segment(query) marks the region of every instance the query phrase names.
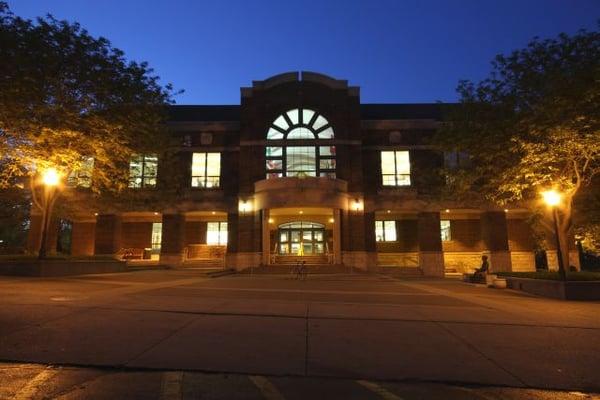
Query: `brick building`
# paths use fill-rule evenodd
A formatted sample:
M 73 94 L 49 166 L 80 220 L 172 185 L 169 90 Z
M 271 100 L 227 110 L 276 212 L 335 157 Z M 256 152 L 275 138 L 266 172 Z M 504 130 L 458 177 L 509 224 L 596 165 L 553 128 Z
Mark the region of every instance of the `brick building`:
M 293 72 L 275 76 L 241 89 L 241 104 L 230 106 L 171 106 L 169 125 L 174 145 L 163 154 L 141 154 L 130 163 L 130 191 L 139 194 L 136 201 L 123 202 L 116 206 L 85 210 L 72 218 L 71 255 L 118 254 L 129 248 L 141 257 L 159 259 L 162 264 L 183 265 L 202 260 L 224 262 L 230 267 L 241 269 L 253 266 L 286 264 L 300 258 L 319 264 L 341 264 L 363 269 L 379 266 L 393 266 L 420 269 L 424 275 L 443 276 L 445 269 L 460 272 L 479 266 L 481 254 L 488 254 L 493 270 L 534 270 L 533 242 L 526 220 L 528 213 L 524 208 L 507 210 L 441 200 L 438 193 L 443 182 L 437 170 L 445 163 L 459 163 L 459 155 L 437 153 L 426 143 L 439 125 L 441 112 L 438 104 L 360 104 L 359 87 L 317 73 Z M 33 215 L 29 246 L 33 252 L 39 247 L 39 218 Z M 168 203 L 153 202 L 152 197 L 163 192 L 176 193 Z M 48 235 L 51 247 L 55 248 L 56 234 Z

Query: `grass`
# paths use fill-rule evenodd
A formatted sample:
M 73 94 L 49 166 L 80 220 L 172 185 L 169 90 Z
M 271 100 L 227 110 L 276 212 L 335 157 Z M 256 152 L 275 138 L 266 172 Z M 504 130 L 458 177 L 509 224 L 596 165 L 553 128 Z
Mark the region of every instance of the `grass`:
M 513 277 L 534 279 L 551 280 L 561 280 L 557 271 L 538 271 L 536 272 L 502 272 L 496 273 L 500 276 L 505 277 Z M 590 271 L 585 271 L 573 272 L 567 271 L 567 280 L 574 281 L 600 281 L 600 272 Z

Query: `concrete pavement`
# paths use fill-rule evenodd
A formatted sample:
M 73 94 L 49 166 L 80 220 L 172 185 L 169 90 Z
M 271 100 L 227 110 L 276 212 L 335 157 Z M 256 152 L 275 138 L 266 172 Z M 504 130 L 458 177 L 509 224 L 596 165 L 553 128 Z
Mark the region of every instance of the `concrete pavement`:
M 133 369 L 180 370 L 258 375 L 278 379 L 303 379 L 392 381 L 413 382 L 422 381 L 461 385 L 483 385 L 600 392 L 600 356 L 597 346 L 600 341 L 599 303 L 564 302 L 533 297 L 517 292 L 494 290 L 450 280 L 399 280 L 379 275 L 312 275 L 306 282 L 293 280 L 286 276 L 259 276 L 237 275 L 211 279 L 198 275 L 196 271 L 162 270 L 56 279 L 0 278 L 0 359 L 7 361 Z

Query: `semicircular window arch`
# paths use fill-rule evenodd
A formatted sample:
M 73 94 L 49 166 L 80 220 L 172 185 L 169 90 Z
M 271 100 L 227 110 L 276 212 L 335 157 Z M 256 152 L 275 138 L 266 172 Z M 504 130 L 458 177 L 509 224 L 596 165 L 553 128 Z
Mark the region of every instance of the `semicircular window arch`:
M 288 111 L 280 115 L 276 118 L 268 129 L 267 136 L 267 140 L 277 140 L 288 139 L 292 140 L 313 139 L 334 139 L 334 131 L 328 120 L 322 115 L 311 109 L 300 109 L 296 108 Z
M 279 115 L 270 126 L 267 133 L 267 140 L 277 141 L 267 145 L 265 149 L 266 163 L 266 179 L 286 177 L 315 177 L 336 178 L 336 151 L 335 146 L 331 141 L 334 137 L 334 131 L 328 120 L 322 115 L 311 109 L 296 108 Z

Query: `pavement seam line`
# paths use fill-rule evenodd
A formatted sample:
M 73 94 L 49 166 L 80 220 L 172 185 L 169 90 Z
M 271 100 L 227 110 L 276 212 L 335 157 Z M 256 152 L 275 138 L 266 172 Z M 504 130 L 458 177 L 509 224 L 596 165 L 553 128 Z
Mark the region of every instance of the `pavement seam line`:
M 357 380 L 356 382 L 362 386 L 376 394 L 380 397 L 385 400 L 403 400 L 401 397 L 389 391 L 376 383 L 364 380 Z
M 162 374 L 161 389 L 160 400 L 178 400 L 182 399 L 182 395 L 183 371 L 175 371 L 173 372 L 166 372 Z
M 29 400 L 35 397 L 36 394 L 39 390 L 46 382 L 54 377 L 60 370 L 52 367 L 47 367 L 39 373 L 32 379 L 22 388 L 13 396 L 13 400 Z
M 529 385 L 522 380 L 517 376 L 490 357 L 488 356 L 474 345 L 457 334 L 443 324 L 445 323 L 435 322 L 435 324 L 455 338 L 464 344 L 469 348 L 500 369 L 525 387 L 529 387 Z
M 305 323 L 305 353 L 304 372 L 304 376 L 308 376 L 309 356 L 309 303 L 306 304 Z
M 257 375 L 253 375 L 248 377 L 260 391 L 264 397 L 268 400 L 285 400 L 285 398 L 282 394 L 266 377 Z

